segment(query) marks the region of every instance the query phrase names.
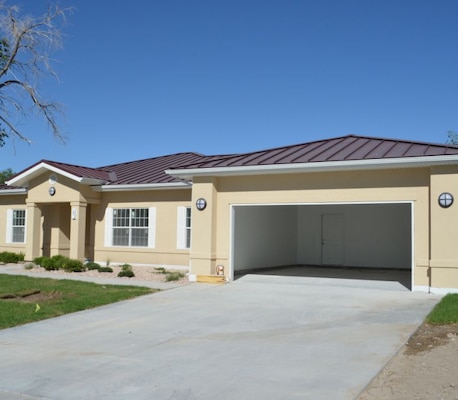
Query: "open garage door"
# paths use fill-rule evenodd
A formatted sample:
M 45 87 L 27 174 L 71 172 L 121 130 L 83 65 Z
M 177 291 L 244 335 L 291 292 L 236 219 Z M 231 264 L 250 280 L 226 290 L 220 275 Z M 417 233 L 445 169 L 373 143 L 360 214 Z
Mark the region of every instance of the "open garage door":
M 305 204 L 283 205 L 247 205 L 233 206 L 232 247 L 232 266 L 234 278 L 247 273 L 266 273 L 321 276 L 337 275 L 344 278 L 366 279 L 370 276 L 385 280 L 398 280 L 410 289 L 412 273 L 412 203 L 370 203 L 363 204 L 313 205 Z

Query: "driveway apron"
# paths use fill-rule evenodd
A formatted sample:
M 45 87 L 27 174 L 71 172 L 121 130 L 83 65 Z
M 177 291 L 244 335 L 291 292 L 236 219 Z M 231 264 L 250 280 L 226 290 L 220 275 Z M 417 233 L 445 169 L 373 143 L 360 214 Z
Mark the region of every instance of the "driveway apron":
M 398 283 L 332 279 L 261 276 L 247 276 L 237 281 L 224 285 L 192 284 L 139 298 L 61 317 L 0 331 L 0 399 L 177 399 L 261 400 L 298 399 L 354 399 L 402 346 L 437 302 L 440 297 L 423 293 L 411 293 Z

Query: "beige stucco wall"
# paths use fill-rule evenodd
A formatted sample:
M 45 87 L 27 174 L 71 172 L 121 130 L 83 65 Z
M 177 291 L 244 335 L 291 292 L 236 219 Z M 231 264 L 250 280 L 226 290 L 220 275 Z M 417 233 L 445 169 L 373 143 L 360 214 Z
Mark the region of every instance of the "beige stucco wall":
M 176 189 L 174 190 L 159 190 L 128 192 L 108 192 L 104 193 L 100 204 L 92 207 L 92 222 L 95 227 L 94 260 L 103 263 L 125 263 L 163 265 L 189 267 L 189 250 L 183 249 L 177 249 L 177 223 L 178 207 L 182 206 L 186 207 L 190 206 L 191 189 Z M 155 248 L 105 247 L 105 209 L 109 208 L 145 208 L 156 207 Z
M 51 184 L 48 180 L 52 172 L 47 171 L 29 182 L 28 194 L 21 196 L 0 196 L 0 251 L 21 251 L 26 253 L 28 259 L 43 255 L 50 256 L 60 254 L 82 259 L 88 258 L 104 263 L 108 261 L 112 263 L 150 264 L 189 267 L 189 249 L 177 249 L 177 219 L 179 206 L 190 206 L 191 189 L 158 190 L 123 192 L 105 192 L 93 191 L 91 187 L 79 183 L 57 173 L 57 183 Z M 156 211 L 155 242 L 154 248 L 105 247 L 105 211 L 107 207 L 120 208 L 154 207 Z M 26 245 L 6 244 L 6 213 L 8 208 L 27 209 Z M 49 189 L 53 185 L 56 190 L 55 196 L 50 196 Z M 71 214 L 75 210 L 75 219 Z
M 26 195 L 4 195 L 0 197 L 0 252 L 7 251 L 19 253 L 25 253 L 25 244 L 9 243 L 8 245 L 6 242 L 6 232 L 7 210 L 9 209 L 26 210 L 26 202 L 25 204 Z
M 214 274 L 216 265 L 221 264 L 225 265 L 227 275 L 231 275 L 230 243 L 231 205 L 242 204 L 317 204 L 371 202 L 412 202 L 414 209 L 414 240 L 415 246 L 414 263 L 422 265 L 429 262 L 429 169 L 425 168 L 392 170 L 309 173 L 303 174 L 226 177 L 215 178 L 195 177 L 193 183 L 193 203 L 200 197 L 206 198 L 209 204 L 205 211 L 194 211 L 193 221 L 191 262 L 193 274 Z M 415 272 L 415 285 L 424 285 L 428 283 L 427 271 L 420 270 Z M 209 238 L 209 231 L 214 233 Z
M 440 166 L 431 169 L 431 189 L 430 193 L 431 209 L 431 239 L 430 282 L 432 287 L 454 287 L 458 288 L 458 166 Z M 438 197 L 442 192 L 447 192 L 453 195 L 454 199 L 454 204 L 448 208 L 443 208 L 438 205 Z

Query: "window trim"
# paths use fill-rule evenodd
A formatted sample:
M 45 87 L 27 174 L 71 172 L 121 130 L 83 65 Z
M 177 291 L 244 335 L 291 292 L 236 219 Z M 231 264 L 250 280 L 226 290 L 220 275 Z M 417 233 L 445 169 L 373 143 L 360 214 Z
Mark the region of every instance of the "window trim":
M 187 215 L 188 209 L 191 214 L 192 212 L 191 207 L 185 206 L 179 206 L 177 210 L 177 249 L 186 250 L 190 250 L 192 243 L 191 239 L 192 229 L 192 213 L 190 216 L 190 226 L 187 226 L 188 217 Z M 189 237 L 189 245 L 188 247 L 187 234 L 188 230 L 190 232 Z
M 27 220 L 27 210 L 18 208 L 19 209 L 7 209 L 6 228 L 6 244 L 26 244 Z M 24 229 L 23 240 L 21 241 L 13 241 L 13 229 L 16 227 L 21 227 Z M 13 225 L 14 219 L 14 212 L 18 211 L 24 212 L 24 225 Z
M 154 207 L 130 206 L 132 207 L 107 207 L 105 213 L 105 247 L 122 248 L 133 248 L 140 249 L 151 248 L 155 248 L 155 237 L 156 215 L 156 208 Z M 122 209 L 127 209 L 131 210 L 136 209 L 148 209 L 148 241 L 146 246 L 118 245 L 113 245 L 113 220 L 114 210 L 119 210 Z M 129 231 L 131 235 L 131 228 L 129 225 Z

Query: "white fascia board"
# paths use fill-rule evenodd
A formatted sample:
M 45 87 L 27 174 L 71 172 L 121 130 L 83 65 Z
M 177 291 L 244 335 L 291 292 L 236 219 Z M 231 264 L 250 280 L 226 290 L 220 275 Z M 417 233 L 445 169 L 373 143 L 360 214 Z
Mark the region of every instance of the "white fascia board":
M 178 182 L 174 183 L 168 183 L 146 184 L 136 184 L 110 185 L 92 186 L 92 190 L 96 192 L 104 192 L 127 191 L 140 191 L 151 190 L 184 189 L 191 188 L 191 184 L 183 182 Z
M 12 189 L 0 190 L 0 194 L 1 196 L 6 195 L 16 195 L 27 194 L 27 189 L 25 188 L 14 188 L 16 189 Z
M 74 175 L 55 167 L 43 162 L 26 171 L 10 180 L 6 182 L 8 185 L 17 186 L 23 186 L 27 184 L 30 180 L 38 176 L 46 171 L 51 171 L 58 174 L 66 177 L 74 181 L 85 184 L 91 185 L 104 183 L 106 181 L 95 179 L 80 177 Z
M 445 155 L 443 156 L 436 156 L 414 157 L 383 159 L 361 160 L 338 161 L 309 163 L 287 164 L 263 165 L 247 166 L 203 168 L 167 170 L 165 172 L 171 176 L 190 179 L 194 176 L 227 176 L 242 175 L 265 174 L 295 173 L 308 172 L 317 172 L 371 169 L 401 168 L 414 167 L 423 167 L 437 165 L 458 164 L 458 155 Z

